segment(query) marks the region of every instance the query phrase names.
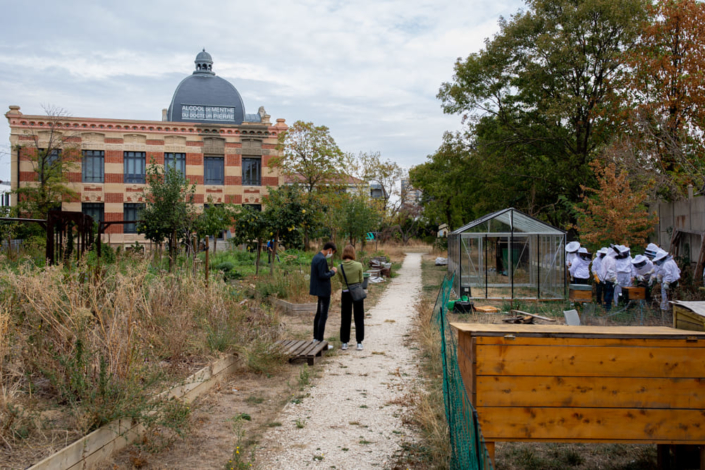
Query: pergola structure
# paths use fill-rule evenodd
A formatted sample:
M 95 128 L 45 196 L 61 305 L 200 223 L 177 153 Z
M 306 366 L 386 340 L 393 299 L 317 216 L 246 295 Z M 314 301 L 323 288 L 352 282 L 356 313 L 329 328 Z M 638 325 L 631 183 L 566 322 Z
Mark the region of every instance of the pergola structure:
M 454 290 L 457 296 L 467 295 L 470 299 L 503 300 L 565 300 L 567 293 L 567 280 L 565 260 L 566 232 L 525 214 L 513 208 L 508 208 L 482 217 L 452 232 L 448 239 L 448 272 L 455 273 Z

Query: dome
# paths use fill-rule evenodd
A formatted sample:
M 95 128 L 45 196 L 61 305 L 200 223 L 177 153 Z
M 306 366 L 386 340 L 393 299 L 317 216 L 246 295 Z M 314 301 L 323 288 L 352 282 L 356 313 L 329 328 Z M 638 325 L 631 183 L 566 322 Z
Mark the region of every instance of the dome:
M 167 112 L 167 120 L 173 122 L 191 122 L 229 124 L 241 124 L 245 119 L 245 113 L 244 104 L 238 91 L 231 83 L 224 79 L 216 76 L 212 69 L 212 56 L 204 50 L 197 55 L 195 62 L 196 68 L 192 75 L 183 79 L 176 89 Z

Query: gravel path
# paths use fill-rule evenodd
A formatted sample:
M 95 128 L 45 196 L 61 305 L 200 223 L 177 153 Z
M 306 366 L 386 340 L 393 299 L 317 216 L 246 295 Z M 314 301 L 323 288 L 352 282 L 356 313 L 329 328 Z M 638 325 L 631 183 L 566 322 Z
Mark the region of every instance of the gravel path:
M 348 470 L 355 469 L 385 468 L 392 464 L 392 457 L 402 442 L 413 441 L 413 432 L 402 423 L 402 408 L 399 404 L 411 388 L 416 374 L 416 364 L 413 351 L 408 348 L 407 338 L 414 313 L 414 305 L 421 290 L 421 253 L 408 253 L 398 274 L 375 307 L 368 312 L 372 316 L 365 319 L 366 335 L 363 351 L 356 351 L 354 345 L 347 351 L 338 351 L 338 355 L 325 361 L 320 378 L 310 390 L 310 395 L 299 404 L 288 403 L 276 420 L 283 425 L 269 430 L 262 440 L 257 460 L 261 469 L 284 469 L 332 468 Z M 331 305 L 331 316 L 340 314 L 339 305 Z M 296 425 L 297 420 L 305 426 L 301 428 Z M 338 332 L 327 331 L 327 337 Z

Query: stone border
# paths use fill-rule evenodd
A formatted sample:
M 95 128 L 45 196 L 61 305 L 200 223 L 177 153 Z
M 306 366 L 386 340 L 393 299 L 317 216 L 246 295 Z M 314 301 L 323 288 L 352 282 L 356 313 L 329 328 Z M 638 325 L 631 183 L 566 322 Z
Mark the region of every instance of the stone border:
M 28 469 L 29 470 L 89 470 L 94 468 L 117 451 L 123 448 L 140 437 L 145 432 L 145 428 L 140 424 L 133 423 L 131 419 L 120 419 L 106 425 L 53 454 Z M 187 378 L 182 384 L 159 394 L 156 398 L 178 398 L 187 402 L 192 402 L 197 397 L 234 373 L 237 363 L 237 357 L 229 356 L 217 360 Z

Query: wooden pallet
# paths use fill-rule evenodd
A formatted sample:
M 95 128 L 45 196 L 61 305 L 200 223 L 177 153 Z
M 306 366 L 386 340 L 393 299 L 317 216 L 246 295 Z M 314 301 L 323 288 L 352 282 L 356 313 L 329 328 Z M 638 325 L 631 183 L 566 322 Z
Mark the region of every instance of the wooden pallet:
M 289 357 L 289 363 L 306 360 L 309 365 L 314 365 L 317 361 L 323 357 L 324 353 L 328 351 L 328 345 L 327 341 L 315 343 L 312 341 L 288 340 L 281 340 L 276 343 L 282 353 Z

